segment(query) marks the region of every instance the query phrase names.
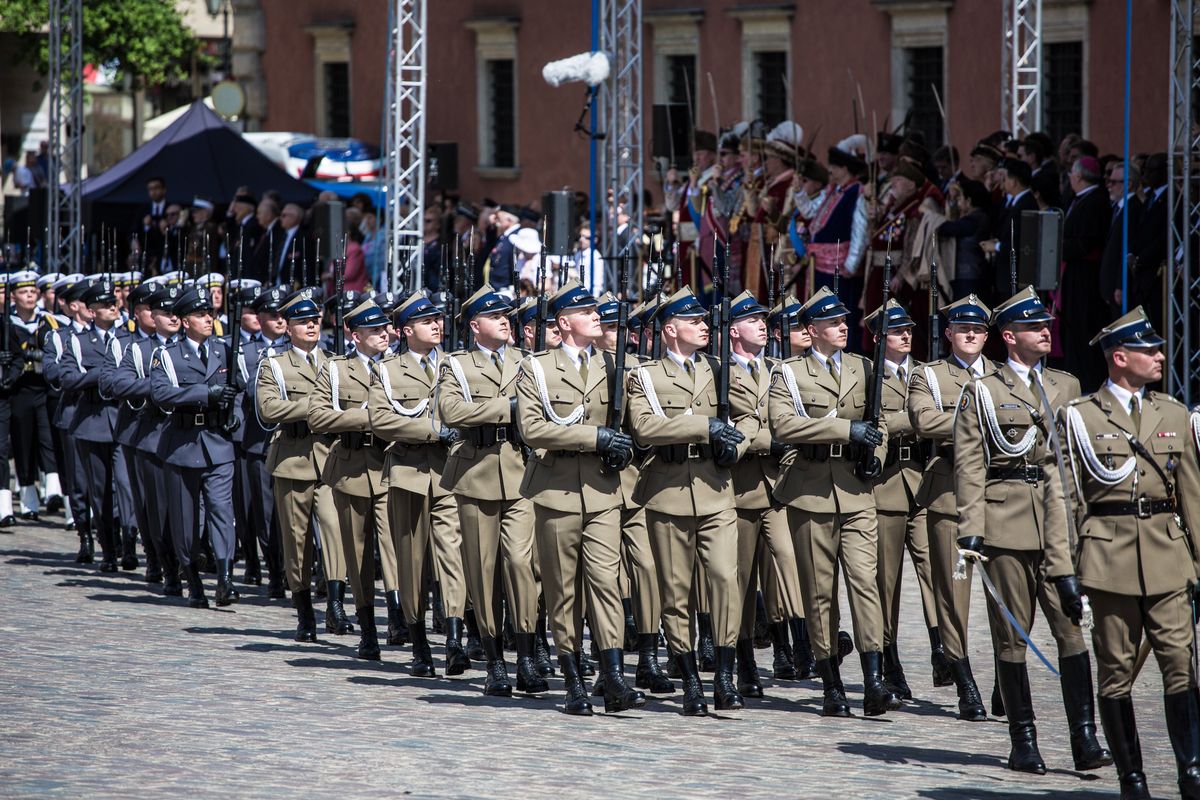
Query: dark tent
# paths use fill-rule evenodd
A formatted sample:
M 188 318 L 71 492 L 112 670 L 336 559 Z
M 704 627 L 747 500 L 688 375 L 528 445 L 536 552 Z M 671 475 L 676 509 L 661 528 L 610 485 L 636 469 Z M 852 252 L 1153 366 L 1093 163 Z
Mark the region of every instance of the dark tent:
M 270 188 L 278 191 L 286 202 L 310 203 L 317 195 L 314 189 L 287 174 L 244 139 L 201 101 L 197 101 L 171 125 L 104 173 L 85 180 L 82 189 L 84 204 L 91 204 L 91 218 L 110 217 L 101 207 L 142 205 L 147 202 L 145 183 L 152 177 L 160 176 L 166 179 L 169 201 L 187 204 L 196 196 L 204 197 L 219 205 L 228 203 L 239 186 L 249 186 L 257 197 Z

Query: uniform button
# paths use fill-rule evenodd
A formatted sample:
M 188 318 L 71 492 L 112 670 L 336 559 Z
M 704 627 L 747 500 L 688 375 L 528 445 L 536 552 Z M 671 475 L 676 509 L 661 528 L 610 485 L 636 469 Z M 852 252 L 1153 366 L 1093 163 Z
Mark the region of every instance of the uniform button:
M 1143 469 L 1141 469 L 1140 468 L 1139 473 L 1141 476 L 1145 476 L 1146 475 L 1146 471 Z
M 847 405 L 846 404 L 844 401 L 840 403 L 839 406 L 843 408 Z

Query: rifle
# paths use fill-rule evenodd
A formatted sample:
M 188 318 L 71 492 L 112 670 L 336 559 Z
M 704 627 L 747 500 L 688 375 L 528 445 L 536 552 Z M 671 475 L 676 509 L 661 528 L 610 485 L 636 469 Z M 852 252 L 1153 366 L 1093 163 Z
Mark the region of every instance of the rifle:
M 1018 278 L 1017 267 L 1017 259 L 1015 245 L 1015 222 L 1010 219 L 1010 254 L 1009 258 L 1010 264 L 1010 297 L 1016 295 L 1017 291 Z
M 731 344 L 729 335 L 730 299 L 727 287 L 729 252 L 729 243 L 727 239 L 719 268 L 714 270 L 714 278 L 719 277 L 716 289 L 719 295 L 714 300 L 714 311 L 719 313 L 714 320 L 714 330 L 719 336 L 718 357 L 719 361 L 716 386 L 717 390 L 717 417 L 726 423 L 730 422 L 730 402 L 729 397 L 730 383 Z
M 244 248 L 240 247 L 236 273 L 236 278 L 239 289 L 233 293 L 228 305 L 230 317 L 230 353 L 226 373 L 226 386 L 235 388 L 237 375 L 239 374 L 238 363 L 241 352 L 241 293 L 240 288 L 242 279 L 244 262 Z M 232 434 L 241 424 L 234 411 L 234 406 L 231 402 L 228 406 L 222 405 L 218 411 L 220 425 L 228 434 Z
M 776 301 L 776 284 L 782 272 L 782 265 L 773 263 L 768 278 L 768 291 L 767 306 L 768 312 L 774 309 Z M 778 357 L 779 349 L 774 345 L 773 338 L 768 333 L 767 356 Z
M 335 271 L 334 286 L 334 299 L 335 303 L 334 320 L 334 330 L 333 334 L 335 355 L 345 355 L 345 340 L 343 300 L 345 259 L 337 260 L 335 257 L 334 266 Z M 345 236 L 342 243 L 345 248 Z
M 935 255 L 930 262 L 929 316 L 928 362 L 932 362 L 938 359 L 940 353 L 938 300 L 939 302 L 938 269 Z
M 621 296 L 618 303 L 617 337 L 612 380 L 610 387 L 610 407 L 606 425 L 615 430 L 620 430 L 624 418 L 625 392 L 624 382 L 629 334 L 628 316 L 629 306 L 627 298 L 629 281 L 629 256 L 625 255 L 621 257 L 621 274 L 620 278 Z M 602 463 L 602 471 L 608 473 L 619 471 L 622 465 L 611 462 L 606 456 Z
M 543 224 L 539 262 L 536 277 L 537 307 L 535 319 L 534 346 L 534 351 L 539 352 L 545 349 L 545 329 L 548 310 L 548 299 L 544 284 L 547 272 L 546 223 L 543 219 Z M 515 272 L 513 278 L 515 283 L 517 279 Z
M 864 418 L 878 428 L 882 417 L 881 404 L 884 377 L 888 322 L 887 308 L 893 269 L 889 246 L 885 259 L 882 289 L 882 309 L 877 318 L 875 334 L 877 340 L 875 349 L 872 379 L 868 401 L 868 415 Z M 864 447 L 863 452 L 855 466 L 856 475 L 862 480 L 869 481 L 878 478 L 882 471 L 882 465 L 871 447 Z
M 836 240 L 835 249 L 836 256 L 835 261 L 835 270 L 832 285 L 832 290 L 835 295 L 839 295 L 840 269 L 840 238 Z

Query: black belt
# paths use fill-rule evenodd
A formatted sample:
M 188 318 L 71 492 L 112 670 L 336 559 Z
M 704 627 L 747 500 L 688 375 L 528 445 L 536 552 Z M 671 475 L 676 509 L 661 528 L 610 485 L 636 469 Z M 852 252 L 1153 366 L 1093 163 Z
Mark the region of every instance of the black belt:
M 1175 503 L 1172 498 L 1160 499 L 1153 499 L 1143 496 L 1134 501 L 1128 502 L 1101 502 L 1089 504 L 1088 511 L 1091 516 L 1134 516 L 1145 519 L 1157 514 L 1171 513 L 1175 512 Z
M 516 442 L 518 438 L 514 433 L 511 425 L 493 425 L 489 424 L 462 429 L 465 440 L 477 447 L 487 448 L 500 443 L 511 441 Z
M 945 459 L 952 464 L 953 464 L 955 456 L 955 449 L 953 443 L 938 443 L 934 445 L 934 455 Z
M 178 427 L 188 430 L 216 426 L 219 420 L 217 412 L 206 412 L 186 411 L 177 408 L 170 417 Z
M 895 437 L 889 441 L 887 453 L 883 466 L 891 466 L 899 462 L 914 462 L 922 466 L 926 462 L 925 455 L 925 449 L 921 441 L 913 440 L 903 437 Z
M 837 443 L 839 444 L 802 444 L 797 446 L 797 450 L 801 456 L 810 461 L 823 462 L 834 459 L 858 460 L 861 454 L 861 447 L 857 445 Z
M 367 432 L 349 432 L 340 434 L 339 440 L 343 448 L 353 450 L 357 450 L 372 447 L 383 448 L 384 442 L 376 437 L 373 433 Z
M 673 444 L 655 446 L 655 454 L 666 463 L 681 464 L 689 460 L 700 459 L 713 459 L 713 448 L 708 444 Z
M 555 457 L 576 457 L 581 455 L 581 451 L 559 450 L 552 451 L 547 454 Z
M 1045 479 L 1045 473 L 1041 465 L 1026 465 L 1012 468 L 987 468 L 987 478 L 991 480 L 997 480 L 1022 481 L 1034 486 Z
M 280 427 L 287 435 L 293 438 L 306 438 L 311 434 L 311 430 L 305 420 L 286 423 L 282 423 Z

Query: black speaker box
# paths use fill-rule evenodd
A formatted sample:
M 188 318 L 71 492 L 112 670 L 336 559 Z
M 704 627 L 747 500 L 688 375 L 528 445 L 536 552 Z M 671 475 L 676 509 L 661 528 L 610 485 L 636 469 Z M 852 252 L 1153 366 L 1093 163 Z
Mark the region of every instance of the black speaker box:
M 1027 211 L 1021 213 L 1018 258 L 1018 277 L 1020 285 L 1031 285 L 1038 290 L 1057 290 L 1061 255 L 1062 215 L 1057 211 Z
M 542 211 L 545 216 L 546 232 L 546 247 L 549 255 L 569 255 L 574 251 L 575 238 L 576 216 L 574 208 L 574 192 L 569 190 L 545 192 L 542 198 Z
M 427 144 L 426 186 L 430 189 L 443 191 L 458 189 L 458 148 L 456 142 L 436 142 Z
M 314 208 L 313 225 L 313 235 L 319 238 L 319 251 L 317 255 L 318 259 L 323 261 L 332 257 L 336 253 L 340 258 L 341 250 L 341 243 L 344 232 L 344 222 L 345 204 L 340 200 L 334 200 L 327 203 L 319 204 Z

